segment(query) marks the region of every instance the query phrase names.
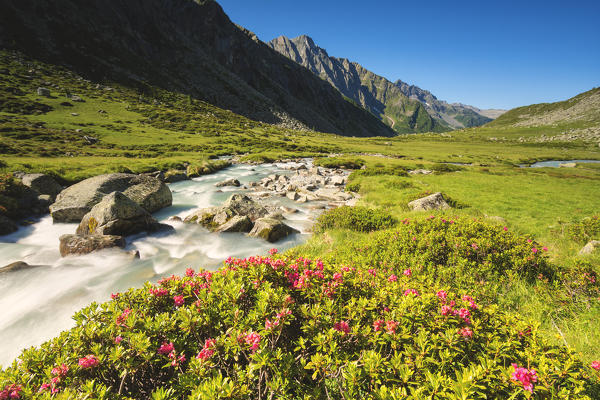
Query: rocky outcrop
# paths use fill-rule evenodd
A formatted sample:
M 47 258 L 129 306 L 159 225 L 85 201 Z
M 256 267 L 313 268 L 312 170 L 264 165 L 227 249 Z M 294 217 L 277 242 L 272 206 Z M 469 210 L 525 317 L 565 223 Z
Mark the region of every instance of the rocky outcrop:
M 426 197 L 415 200 L 408 203 L 409 208 L 414 211 L 421 211 L 430 210 L 447 209 L 451 207 L 445 200 L 441 192 L 432 194 Z
M 55 203 L 50 206 L 50 211 L 54 222 L 80 222 L 84 215 L 88 212 L 108 194 L 118 190 L 149 212 L 154 212 L 172 204 L 172 195 L 169 188 L 157 178 L 123 173 L 115 173 L 97 176 L 87 179 L 69 187 L 61 192 L 57 197 Z
M 299 233 L 299 231 L 287 225 L 278 219 L 272 218 L 261 218 L 254 222 L 254 226 L 248 236 L 258 237 L 266 240 L 269 242 L 275 242 L 288 236 L 295 233 Z
M 164 229 L 169 225 L 160 225 L 147 211 L 121 192 L 114 192 L 107 195 L 86 214 L 82 219 L 77 229 L 76 233 L 80 235 L 115 235 L 124 236 L 144 232 L 153 232 Z
M 25 174 L 21 176 L 21 180 L 24 185 L 30 188 L 38 193 L 42 195 L 49 195 L 53 201 L 59 193 L 64 189 L 55 179 L 48 175 L 39 173 L 33 174 Z
M 126 244 L 125 240 L 122 236 L 108 235 L 91 235 L 85 236 L 69 234 L 60 236 L 60 245 L 59 249 L 62 257 L 70 255 L 82 255 L 108 248 L 111 248 L 115 247 L 124 248 Z
M 579 252 L 580 255 L 586 255 L 594 253 L 597 249 L 600 249 L 600 240 L 590 240 Z

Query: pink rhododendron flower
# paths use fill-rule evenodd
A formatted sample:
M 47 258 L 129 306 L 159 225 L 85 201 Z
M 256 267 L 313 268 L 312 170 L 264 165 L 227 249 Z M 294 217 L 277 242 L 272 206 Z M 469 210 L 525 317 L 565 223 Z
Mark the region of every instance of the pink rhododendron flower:
M 191 268 L 187 268 L 185 273 L 187 277 L 193 277 L 195 273 L 193 269 Z
M 114 341 L 115 341 L 116 344 L 122 343 L 120 342 L 124 339 L 120 336 L 116 336 Z
M 470 323 L 470 319 L 469 318 L 471 314 L 469 310 L 464 308 L 460 308 L 459 310 L 455 310 L 454 313 L 464 320 L 467 324 Z
M 545 246 L 541 249 L 545 252 L 547 252 L 548 251 L 548 247 Z
M 123 326 L 125 321 L 128 317 L 131 312 L 132 311 L 128 308 L 126 308 L 122 313 L 121 315 L 116 318 L 116 325 L 119 326 Z
M 215 351 L 213 350 L 216 345 L 216 340 L 214 339 L 207 339 L 204 345 L 202 350 L 198 353 L 197 358 L 204 361 L 205 360 L 209 358 L 213 355 Z
M 47 383 L 43 383 L 40 387 L 38 391 L 38 393 L 40 393 L 44 391 L 52 389 L 51 388 L 51 384 Z
M 369 268 L 368 273 L 375 277 L 377 272 L 376 271 L 375 269 L 370 269 Z
M 59 366 L 52 369 L 51 374 L 55 376 L 62 377 L 66 376 L 67 373 L 69 369 L 69 367 L 63 363 Z
M 99 363 L 99 362 L 95 355 L 88 355 L 84 357 L 79 359 L 78 363 L 81 368 L 86 369 L 96 367 Z
M 503 229 L 504 231 L 508 231 L 508 227 L 506 226 L 504 226 Z
M 397 327 L 399 323 L 395 321 L 391 320 L 387 321 L 386 322 L 386 330 L 388 334 L 395 334 L 396 332 Z
M 389 276 L 388 279 L 389 282 L 396 282 L 398 278 L 397 277 L 397 276 L 393 274 Z
M 472 330 L 469 328 L 468 327 L 460 329 L 458 333 L 464 338 L 467 339 L 471 339 L 473 334 Z
M 450 315 L 453 313 L 453 308 L 447 305 L 443 305 L 441 308 L 441 315 L 445 316 Z
M 244 339 L 246 343 L 246 344 L 250 346 L 251 350 L 256 351 L 259 347 L 261 339 L 260 335 L 258 333 L 254 332 L 250 332 L 250 333 L 246 335 Z
M 174 345 L 172 342 L 166 343 L 168 342 L 163 342 L 163 343 L 159 348 L 157 351 L 158 353 L 163 355 L 167 355 L 173 351 L 174 349 Z
M 404 269 L 403 274 L 406 276 L 410 277 L 412 274 L 412 270 L 410 268 L 405 270 Z
M 445 301 L 447 298 L 447 292 L 443 290 L 441 290 L 436 293 L 436 294 L 439 299 L 443 301 Z
M 12 384 L 11 385 L 7 385 L 4 390 L 0 391 L 0 400 L 11 399 L 20 399 L 21 397 L 20 393 L 22 390 L 22 385 Z
M 113 300 L 119 297 L 120 295 L 120 293 L 112 293 L 111 295 L 111 299 L 113 299 Z
M 385 321 L 381 320 L 377 320 L 373 322 L 373 330 L 376 331 L 380 331 L 385 324 Z
M 350 332 L 350 328 L 348 323 L 345 321 L 339 321 L 341 322 L 336 322 L 334 325 L 334 329 L 337 331 L 342 332 L 346 334 Z
M 526 390 L 532 393 L 533 391 L 533 383 L 537 382 L 536 370 L 532 369 L 527 369 L 522 367 L 518 367 L 517 364 L 512 363 L 512 366 L 515 370 L 512 375 L 512 380 L 519 382 L 523 385 L 524 390 Z
M 539 250 L 535 247 L 534 247 L 531 249 L 534 254 L 536 254 L 538 251 Z
M 150 294 L 151 294 L 157 297 L 160 297 L 168 295 L 169 293 L 168 289 L 162 288 L 150 288 L 149 290 Z
M 591 367 L 596 370 L 600 370 L 600 361 L 594 361 L 591 363 Z
M 333 280 L 340 282 L 344 281 L 343 280 L 343 275 L 340 273 L 334 273 L 333 276 Z
M 184 297 L 180 295 L 177 295 L 173 297 L 174 302 L 175 306 L 179 307 L 183 305 L 184 303 Z
M 268 251 L 270 255 L 273 255 L 278 253 L 278 250 L 275 248 L 273 248 Z
M 419 295 L 418 291 L 415 289 L 408 289 L 404 291 L 404 296 L 408 296 L 412 294 L 418 297 Z
M 478 245 L 475 243 L 474 243 L 470 246 L 474 249 L 478 249 Z

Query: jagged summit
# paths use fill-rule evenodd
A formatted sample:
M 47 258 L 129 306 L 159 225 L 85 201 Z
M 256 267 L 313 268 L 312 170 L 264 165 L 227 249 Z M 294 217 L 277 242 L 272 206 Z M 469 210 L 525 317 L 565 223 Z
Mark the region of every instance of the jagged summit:
M 323 79 L 328 81 L 345 95 L 379 117 L 399 133 L 410 132 L 440 131 L 481 125 L 492 120 L 478 111 L 476 107 L 449 104 L 436 98 L 431 92 L 398 80 L 393 83 L 386 79 L 345 58 L 330 57 L 326 50 L 316 45 L 313 39 L 305 34 L 292 39 L 282 36 L 272 40 L 268 45 L 292 60 L 308 68 Z

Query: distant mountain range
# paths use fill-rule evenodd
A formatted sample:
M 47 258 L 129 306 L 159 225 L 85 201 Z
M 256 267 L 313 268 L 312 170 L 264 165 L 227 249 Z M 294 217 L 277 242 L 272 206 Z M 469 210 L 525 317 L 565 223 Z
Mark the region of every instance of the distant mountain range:
M 431 92 L 398 80 L 394 83 L 366 69 L 359 64 L 344 58 L 330 57 L 326 50 L 318 47 L 310 37 L 303 35 L 292 39 L 281 36 L 267 43 L 270 47 L 294 61 L 304 66 L 320 77 L 333 85 L 343 94 L 375 115 L 399 133 L 435 131 L 444 131 L 460 128 L 479 126 L 489 122 L 501 114 L 505 110 L 481 110 L 475 107 L 456 103 L 452 104 L 437 99 Z
M 274 51 L 250 32 L 232 23 L 217 2 L 210 0 L 54 0 L 50 1 L 28 0 L 0 0 L 0 48 L 20 51 L 34 59 L 65 66 L 83 76 L 98 81 L 115 81 L 143 91 L 153 86 L 189 95 L 252 119 L 296 129 L 311 129 L 351 136 L 395 136 L 395 132 L 374 115 L 343 96 L 340 92 L 305 68 Z

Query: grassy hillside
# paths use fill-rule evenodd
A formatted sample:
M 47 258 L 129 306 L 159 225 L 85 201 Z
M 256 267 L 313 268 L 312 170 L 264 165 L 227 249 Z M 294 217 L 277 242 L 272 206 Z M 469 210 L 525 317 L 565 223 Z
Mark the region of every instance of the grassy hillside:
M 515 108 L 507 112 L 488 124 L 491 127 L 500 127 L 513 126 L 520 127 L 561 126 L 577 128 L 593 127 L 600 128 L 600 88 L 595 88 L 567 100 L 553 103 L 544 103 Z

